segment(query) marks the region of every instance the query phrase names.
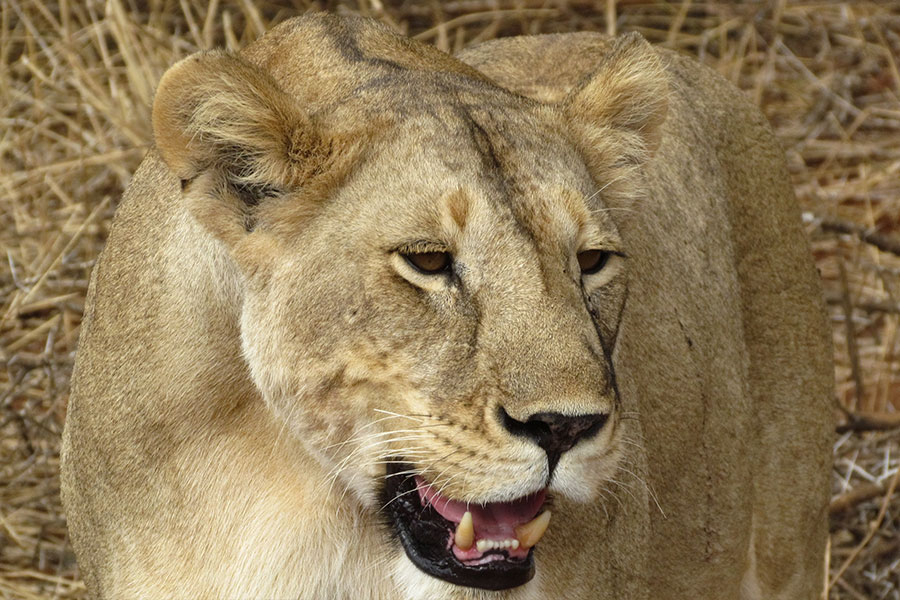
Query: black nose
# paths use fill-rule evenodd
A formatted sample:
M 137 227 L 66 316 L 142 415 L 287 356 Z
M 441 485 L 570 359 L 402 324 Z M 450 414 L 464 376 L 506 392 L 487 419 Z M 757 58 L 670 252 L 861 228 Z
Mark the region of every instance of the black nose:
M 579 440 L 591 437 L 601 430 L 608 418 L 607 414 L 587 414 L 570 416 L 559 413 L 537 413 L 532 415 L 524 422 L 514 419 L 501 406 L 500 411 L 501 420 L 505 428 L 513 434 L 530 438 L 538 444 L 547 454 L 551 475 L 561 455 L 573 447 Z

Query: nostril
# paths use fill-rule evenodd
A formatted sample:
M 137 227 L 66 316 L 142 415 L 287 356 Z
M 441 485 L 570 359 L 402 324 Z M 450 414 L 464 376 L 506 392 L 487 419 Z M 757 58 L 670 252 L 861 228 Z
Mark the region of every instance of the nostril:
M 506 412 L 504 408 L 500 407 L 500 418 L 505 428 L 515 435 L 527 437 L 533 440 L 547 453 L 551 472 L 555 467 L 562 453 L 566 452 L 582 439 L 589 438 L 601 430 L 609 416 L 605 414 L 566 415 L 559 413 L 537 413 L 530 416 L 524 422 L 513 418 Z

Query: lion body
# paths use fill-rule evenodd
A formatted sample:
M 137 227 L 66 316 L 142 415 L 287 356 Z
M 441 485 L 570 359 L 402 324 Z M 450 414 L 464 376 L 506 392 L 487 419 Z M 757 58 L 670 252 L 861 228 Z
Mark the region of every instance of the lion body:
M 203 181 L 173 159 L 157 127 L 157 142 L 129 185 L 91 283 L 64 439 L 62 484 L 71 535 L 88 589 L 96 598 L 509 598 L 813 600 L 822 587 L 831 442 L 830 337 L 818 285 L 781 152 L 763 118 L 737 90 L 704 67 L 672 53 L 655 50 L 668 83 L 667 110 L 652 157 L 639 169 L 645 191 L 633 205 L 606 200 L 627 258 L 627 294 L 623 294 L 611 359 L 621 400 L 622 465 L 595 494 L 558 492 L 550 529 L 535 551 L 537 576 L 525 585 L 498 593 L 454 586 L 419 573 L 386 530 L 370 480 L 384 468 L 335 469 L 328 454 L 388 413 L 419 414 L 419 400 L 402 399 L 367 417 L 327 383 L 296 383 L 318 401 L 295 415 L 271 398 L 296 371 L 328 370 L 327 356 L 341 356 L 341 376 L 368 394 L 406 384 L 424 348 L 400 341 L 341 340 L 362 321 L 404 341 L 429 330 L 453 342 L 454 320 L 406 322 L 415 296 L 396 296 L 383 273 L 356 270 L 354 243 L 368 234 L 334 227 L 359 220 L 363 229 L 388 227 L 357 198 L 376 197 L 407 164 L 470 178 L 466 149 L 439 146 L 418 127 L 371 142 L 383 150 L 329 183 L 354 198 L 316 214 L 260 211 L 258 228 L 303 227 L 310 264 L 278 259 L 285 242 L 247 246 L 247 227 L 228 229 L 200 201 L 180 201 Z M 497 40 L 467 51 L 457 61 L 413 46 L 401 48 L 405 62 L 472 81 L 474 105 L 493 83 L 550 105 L 563 102 L 609 54 L 613 41 L 592 33 Z M 586 371 L 569 368 L 568 331 L 582 327 L 562 299 L 542 303 L 529 293 L 529 272 L 511 267 L 480 287 L 484 307 L 492 295 L 521 309 L 478 313 L 479 326 L 525 333 L 484 339 L 496 369 L 522 373 L 535 364 L 534 396 L 546 395 L 545 379 L 578 391 Z M 367 37 L 370 26 L 357 24 L 326 36 L 314 17 L 281 26 L 243 53 L 292 96 L 310 69 L 360 76 L 401 51 Z M 524 116 L 516 147 L 499 144 L 486 116 L 480 122 L 499 166 L 550 174 L 575 156 L 561 149 L 559 159 L 540 157 L 540 137 L 525 133 L 539 111 Z M 454 434 L 461 445 L 473 446 L 472 470 L 487 469 L 498 445 L 495 433 L 477 434 L 483 413 L 462 404 L 450 406 L 447 419 L 466 424 Z M 305 98 L 310 114 L 322 114 L 345 92 L 337 78 L 321 82 Z M 459 364 L 432 366 L 420 385 L 456 390 Z M 579 466 L 575 448 L 560 464 L 561 481 L 591 478 L 591 470 Z M 314 284 L 292 279 L 292 297 L 273 283 L 312 269 L 329 273 Z M 310 329 L 302 350 L 286 348 L 292 338 L 277 336 L 286 326 Z M 393 89 L 376 89 L 406 111 L 416 88 Z M 474 201 L 464 212 L 472 229 L 491 211 Z M 328 245 L 347 259 L 345 272 L 328 267 Z M 491 483 L 474 481 L 458 494 L 488 495 Z M 437 194 L 438 175 L 417 187 L 419 195 Z M 504 231 L 510 221 L 484 218 L 484 230 Z M 603 169 L 592 169 L 598 188 L 602 198 Z M 405 214 L 386 197 L 386 214 Z M 378 120 L 378 106 L 359 121 Z M 324 52 L 333 36 L 338 52 Z

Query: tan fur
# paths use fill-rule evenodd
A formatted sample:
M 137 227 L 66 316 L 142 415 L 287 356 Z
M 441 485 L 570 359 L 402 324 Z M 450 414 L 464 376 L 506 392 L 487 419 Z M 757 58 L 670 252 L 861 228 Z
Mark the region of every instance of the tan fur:
M 156 146 L 134 176 L 92 279 L 64 438 L 62 488 L 73 543 L 90 593 L 95 598 L 311 598 L 685 600 L 818 599 L 825 539 L 830 447 L 830 349 L 818 287 L 780 151 L 762 117 L 736 90 L 708 70 L 675 54 L 652 49 L 635 34 L 615 41 L 592 33 L 503 39 L 465 51 L 458 61 L 367 20 L 319 15 L 284 23 L 237 56 L 208 52 L 178 62 L 162 79 L 152 112 Z M 549 467 L 540 447 L 505 430 L 497 415 L 500 406 L 520 421 L 537 412 L 609 413 L 607 426 L 563 455 L 551 484 L 554 517 L 535 553 L 536 578 L 503 593 L 461 588 L 427 576 L 412 565 L 380 516 L 385 461 L 401 456 L 449 497 L 471 501 L 507 501 L 545 486 Z M 452 252 L 456 277 L 428 276 L 413 270 L 397 252 Z M 581 276 L 575 254 L 591 247 L 619 252 L 599 274 Z

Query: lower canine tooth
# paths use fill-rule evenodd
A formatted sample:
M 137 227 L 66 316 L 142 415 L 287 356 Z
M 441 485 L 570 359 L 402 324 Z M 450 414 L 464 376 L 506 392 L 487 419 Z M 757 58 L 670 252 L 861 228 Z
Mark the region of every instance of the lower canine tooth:
M 474 540 L 474 532 L 472 516 L 470 512 L 466 511 L 463 516 L 456 530 L 454 540 L 455 545 L 462 550 L 468 550 L 472 547 Z
M 527 549 L 533 547 L 543 536 L 548 526 L 551 515 L 551 511 L 545 511 L 531 521 L 515 528 L 517 538 L 519 543 L 522 548 Z

